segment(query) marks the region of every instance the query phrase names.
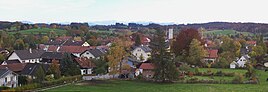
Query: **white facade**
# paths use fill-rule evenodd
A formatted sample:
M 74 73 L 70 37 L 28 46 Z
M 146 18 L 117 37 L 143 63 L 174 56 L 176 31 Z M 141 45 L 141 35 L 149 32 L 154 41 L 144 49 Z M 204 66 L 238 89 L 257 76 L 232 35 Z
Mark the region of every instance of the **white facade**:
M 235 69 L 236 68 L 236 64 L 237 64 L 234 60 L 230 65 L 231 70 L 232 69 Z
M 13 88 L 18 86 L 18 78 L 17 74 L 16 74 L 12 72 L 9 73 L 9 74 L 1 78 L 0 79 L 0 86 L 4 86 Z
M 137 60 L 139 60 L 143 62 L 147 61 L 148 59 L 149 57 L 150 59 L 151 53 L 150 52 L 146 52 L 139 47 L 135 48 L 132 52 L 132 53 L 135 57 L 136 55 Z M 141 56 L 142 58 L 144 60 L 141 60 Z
M 81 75 L 90 74 L 92 74 L 92 69 L 80 69 L 81 73 Z
M 90 44 L 86 42 L 81 46 L 90 46 Z
M 29 59 L 25 60 L 21 60 L 17 54 L 16 53 L 12 53 L 8 58 L 8 60 L 16 60 L 16 59 L 20 61 L 22 63 L 38 63 L 43 59 L 39 58 Z
M 97 58 L 95 56 L 88 51 L 85 51 L 82 55 L 81 53 L 81 57 L 87 57 L 88 59 L 92 59 Z
M 169 29 L 168 32 L 168 39 L 173 39 L 173 29 Z
M 250 56 L 243 56 L 239 59 L 238 59 L 237 63 L 238 67 L 245 67 L 245 64 L 249 61 L 245 58 Z

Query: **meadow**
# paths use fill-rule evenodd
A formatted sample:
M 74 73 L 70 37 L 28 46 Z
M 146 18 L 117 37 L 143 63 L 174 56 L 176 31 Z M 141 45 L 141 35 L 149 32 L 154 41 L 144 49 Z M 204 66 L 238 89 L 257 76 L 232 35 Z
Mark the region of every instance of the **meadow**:
M 257 70 L 257 73 L 259 77 L 260 83 L 261 84 L 212 84 L 198 83 L 194 84 L 180 83 L 172 83 L 162 84 L 158 83 L 148 82 L 133 80 L 129 81 L 123 80 L 105 80 L 97 82 L 95 81 L 85 81 L 81 83 L 77 83 L 53 89 L 47 90 L 47 92 L 62 91 L 74 91 L 95 92 L 268 92 L 268 86 L 267 88 L 268 82 L 267 83 L 266 79 L 268 76 L 268 72 L 264 72 L 263 70 Z M 213 69 L 215 68 L 211 69 L 213 72 L 221 71 L 226 72 L 232 72 L 245 73 L 246 71 L 247 70 L 237 69 Z M 223 78 L 227 80 L 231 80 L 234 78 L 228 77 L 220 77 L 216 76 L 218 77 L 214 77 L 214 79 L 221 79 Z M 209 77 L 199 76 L 193 76 L 195 77 L 203 79 L 209 79 Z M 204 72 L 208 70 L 207 68 L 202 68 L 204 69 L 200 69 L 200 71 L 204 71 Z

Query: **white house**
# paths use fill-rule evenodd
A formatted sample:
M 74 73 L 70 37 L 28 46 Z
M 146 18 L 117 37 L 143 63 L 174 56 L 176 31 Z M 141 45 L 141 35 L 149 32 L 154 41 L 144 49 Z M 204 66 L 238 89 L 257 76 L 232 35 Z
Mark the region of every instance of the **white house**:
M 10 56 L 9 56 L 7 60 L 18 60 L 22 63 L 39 63 L 42 59 L 41 60 L 41 55 L 46 51 L 42 50 L 34 50 L 30 49 L 28 50 L 16 50 L 12 52 Z
M 247 55 L 243 55 L 245 56 L 240 56 L 242 57 L 238 59 L 237 62 L 238 67 L 245 67 L 245 64 L 249 61 L 250 57 Z
M 139 61 L 144 62 L 148 60 L 149 57 L 150 59 L 151 55 L 151 50 L 152 52 L 151 48 L 148 47 L 148 46 L 140 45 L 142 46 L 134 47 L 134 51 L 133 49 L 132 54 L 133 55 L 138 59 L 136 60 L 141 60 Z
M 234 60 L 230 65 L 231 70 L 232 69 L 235 69 L 237 64 Z
M 99 49 L 91 49 L 87 50 L 83 52 L 82 52 L 80 56 L 83 57 L 87 57 L 89 59 L 100 59 L 100 57 L 101 57 L 106 53 L 103 52 Z
M 9 87 L 13 88 L 18 86 L 18 75 L 10 70 L 8 69 L 0 69 L 0 85 L 3 86 Z
M 78 64 L 80 67 L 81 75 L 90 74 L 94 73 L 93 72 L 93 68 L 97 66 L 89 59 L 85 57 L 81 57 L 79 58 L 75 58 L 75 60 Z

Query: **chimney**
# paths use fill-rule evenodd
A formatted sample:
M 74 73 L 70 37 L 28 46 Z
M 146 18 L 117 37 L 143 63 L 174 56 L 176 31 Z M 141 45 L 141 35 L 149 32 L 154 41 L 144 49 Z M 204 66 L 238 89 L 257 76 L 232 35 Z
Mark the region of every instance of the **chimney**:
M 29 52 L 32 53 L 32 49 L 30 48 L 29 47 Z

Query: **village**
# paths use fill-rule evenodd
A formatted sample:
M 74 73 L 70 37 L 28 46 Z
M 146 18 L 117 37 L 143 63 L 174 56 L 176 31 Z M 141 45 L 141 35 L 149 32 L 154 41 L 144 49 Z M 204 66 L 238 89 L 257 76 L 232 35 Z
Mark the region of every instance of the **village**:
M 84 81 L 97 80 L 138 80 L 160 82 L 191 83 L 234 84 L 259 84 L 267 79 L 260 78 L 256 71 L 267 71 L 268 64 L 267 45 L 262 35 L 246 35 L 242 34 L 228 35 L 220 35 L 208 34 L 205 28 L 190 28 L 174 29 L 171 27 L 159 27 L 149 28 L 151 33 L 118 29 L 112 36 L 102 35 L 102 33 L 94 33 L 98 31 L 91 31 L 83 26 L 78 25 L 78 30 L 70 31 L 70 34 L 76 34 L 71 36 L 61 35 L 57 35 L 52 31 L 46 35 L 20 35 L 24 37 L 23 41 L 28 41 L 29 46 L 21 45 L 26 43 L 20 43 L 20 39 L 17 39 L 12 49 L 8 48 L 1 48 L 1 56 L 6 57 L 1 61 L 0 70 L 0 86 L 11 88 L 9 90 L 34 90 L 39 88 L 43 88 Z M 36 40 L 41 39 L 41 43 L 32 45 L 30 44 L 31 36 Z M 222 71 L 221 69 L 241 70 L 244 73 Z M 233 77 L 235 79 L 214 79 L 214 77 L 225 78 L 222 76 Z M 2 30 L 1 41 L 5 41 L 5 34 Z M 56 29 L 55 25 L 51 24 L 49 28 Z M 43 29 L 40 25 L 37 29 Z M 120 28 L 123 24 L 118 24 Z M 207 75 L 209 79 L 203 77 Z M 76 35 L 78 34 L 86 34 L 84 35 Z M 216 71 L 212 69 L 220 69 Z

